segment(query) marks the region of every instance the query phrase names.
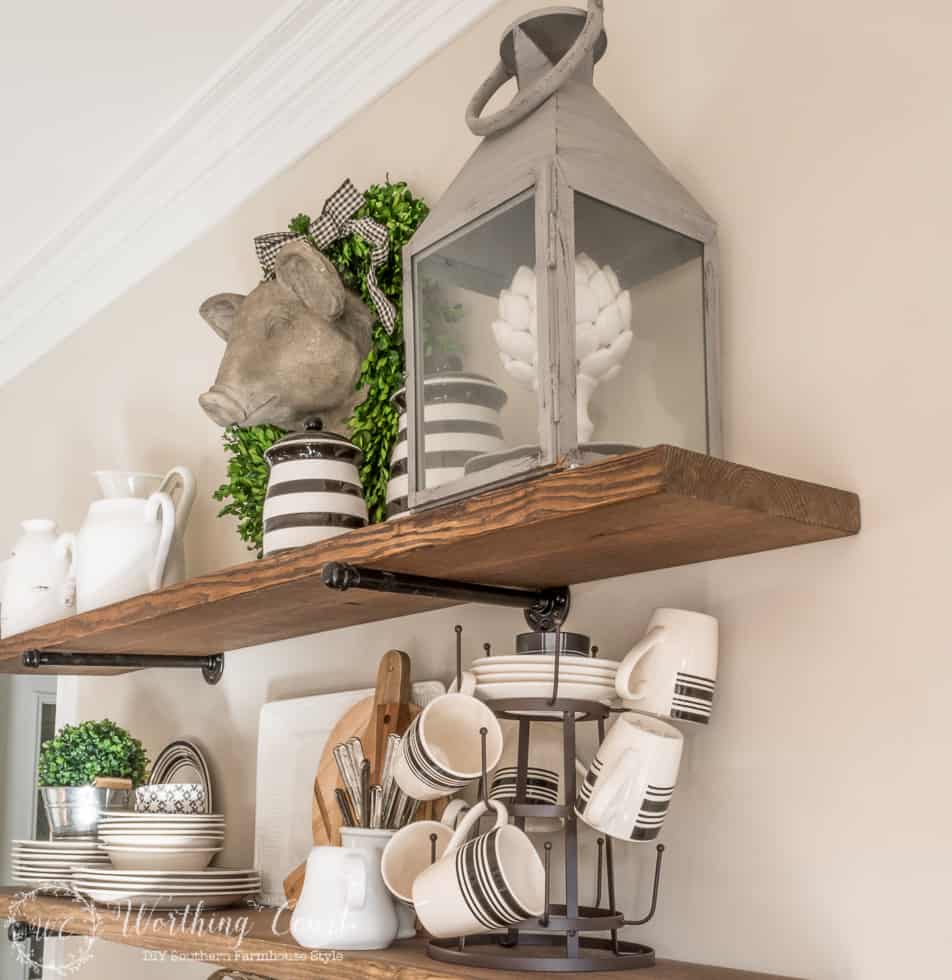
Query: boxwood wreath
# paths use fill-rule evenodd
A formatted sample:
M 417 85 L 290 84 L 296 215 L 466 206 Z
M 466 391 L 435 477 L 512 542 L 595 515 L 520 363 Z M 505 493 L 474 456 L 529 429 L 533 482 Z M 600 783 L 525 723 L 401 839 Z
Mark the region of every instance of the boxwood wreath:
M 76 725 L 64 725 L 54 738 L 42 744 L 38 768 L 38 785 L 42 787 L 63 786 L 69 787 L 89 785 L 98 777 L 129 778 L 135 787 L 145 782 L 148 760 L 141 742 L 115 723 L 107 719 L 100 721 L 89 721 Z
M 402 303 L 403 284 L 402 249 L 429 212 L 427 204 L 412 194 L 405 181 L 389 182 L 373 185 L 364 192 L 364 204 L 354 217 L 370 217 L 387 227 L 390 237 L 388 261 L 377 270 L 377 284 L 394 305 L 397 315 L 393 332 L 389 334 L 378 319 L 374 324 L 372 348 L 362 366 L 357 388 L 366 387 L 367 397 L 356 409 L 348 424 L 351 438 L 364 454 L 361 477 L 371 523 L 378 522 L 386 518 L 386 493 L 391 449 L 396 439 L 398 418 L 390 399 L 404 385 L 405 367 Z M 214 499 L 227 502 L 218 515 L 237 517 L 239 535 L 260 558 L 263 546 L 263 505 L 270 471 L 263 452 L 286 432 L 272 424 L 249 427 L 229 426 L 222 435 L 228 456 L 227 481 L 214 492 Z M 373 306 L 366 285 L 366 274 L 370 267 L 370 247 L 357 235 L 336 241 L 323 252 L 335 265 L 345 286 L 358 293 L 371 310 Z M 289 222 L 291 232 L 308 236 L 311 218 L 301 213 Z M 447 310 L 443 316 L 450 328 L 455 312 Z

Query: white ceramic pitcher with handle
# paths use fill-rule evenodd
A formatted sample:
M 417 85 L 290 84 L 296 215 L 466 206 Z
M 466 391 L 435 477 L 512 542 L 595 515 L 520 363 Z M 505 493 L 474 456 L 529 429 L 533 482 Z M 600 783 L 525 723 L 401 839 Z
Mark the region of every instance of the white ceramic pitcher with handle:
M 22 532 L 16 543 L 7 568 L 0 603 L 0 635 L 5 637 L 67 617 L 74 612 L 75 595 L 72 577 L 73 538 L 71 534 L 58 535 L 54 520 L 36 519 L 22 522 Z
M 76 537 L 76 582 L 78 611 L 83 612 L 161 588 L 176 527 L 175 506 L 167 493 L 155 492 L 145 500 L 134 498 L 117 498 L 94 501 L 90 506 L 86 519 Z
M 162 480 L 159 490 L 172 498 L 175 505 L 175 528 L 162 585 L 170 585 L 184 581 L 187 577 L 187 572 L 184 539 L 187 524 L 196 494 L 196 480 L 191 470 L 184 466 L 177 466 L 170 469 Z
M 393 901 L 381 878 L 379 849 L 318 846 L 313 849 L 308 859 L 305 883 L 291 920 L 291 932 L 296 941 L 305 948 L 348 950 L 384 949 L 392 943 L 398 933 L 398 919 Z
M 188 520 L 196 494 L 196 480 L 191 470 L 182 465 L 171 468 L 165 475 L 136 471 L 110 470 L 95 471 L 93 475 L 99 485 L 103 498 L 108 499 L 147 498 L 156 491 L 168 494 L 175 505 L 175 529 L 162 585 L 169 585 L 184 581 L 187 577 L 187 572 L 184 539 Z

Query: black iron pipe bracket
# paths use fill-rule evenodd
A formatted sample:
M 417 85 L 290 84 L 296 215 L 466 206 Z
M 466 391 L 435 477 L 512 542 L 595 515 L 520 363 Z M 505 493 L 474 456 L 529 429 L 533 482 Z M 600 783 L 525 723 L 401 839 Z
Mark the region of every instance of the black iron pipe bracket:
M 31 940 L 47 938 L 47 932 L 44 927 L 25 921 L 16 920 L 9 923 L 7 931 L 7 938 L 10 943 L 23 943 Z M 52 933 L 52 938 L 59 938 L 63 933 Z
M 39 669 L 51 667 L 80 667 L 134 669 L 152 668 L 165 669 L 200 669 L 206 684 L 216 685 L 223 677 L 225 662 L 223 653 L 195 657 L 174 655 L 65 652 L 33 649 L 25 652 L 22 657 L 23 667 L 30 669 Z
M 527 623 L 535 630 L 552 631 L 565 622 L 571 607 L 570 589 L 566 586 L 538 590 L 471 583 L 392 572 L 356 566 L 345 563 L 331 562 L 322 568 L 322 581 L 325 586 L 341 591 L 353 588 L 396 594 L 422 596 L 460 602 L 475 602 L 523 609 Z

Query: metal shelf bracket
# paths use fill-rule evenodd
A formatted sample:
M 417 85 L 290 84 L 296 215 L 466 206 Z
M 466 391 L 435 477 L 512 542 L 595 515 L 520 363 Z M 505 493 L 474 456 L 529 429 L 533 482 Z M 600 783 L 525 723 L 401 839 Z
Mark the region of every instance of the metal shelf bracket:
M 215 685 L 220 681 L 224 671 L 225 662 L 223 653 L 195 657 L 173 655 L 64 652 L 33 649 L 23 653 L 22 660 L 24 668 L 39 669 L 50 667 L 88 667 L 138 669 L 148 668 L 169 669 L 200 669 L 206 684 Z
M 392 572 L 356 566 L 346 563 L 330 562 L 322 568 L 322 581 L 325 586 L 342 591 L 354 588 L 394 594 L 423 596 L 461 602 L 472 602 L 522 608 L 527 622 L 532 629 L 550 632 L 563 624 L 568 616 L 571 604 L 570 588 L 564 586 L 538 590 L 471 583 Z

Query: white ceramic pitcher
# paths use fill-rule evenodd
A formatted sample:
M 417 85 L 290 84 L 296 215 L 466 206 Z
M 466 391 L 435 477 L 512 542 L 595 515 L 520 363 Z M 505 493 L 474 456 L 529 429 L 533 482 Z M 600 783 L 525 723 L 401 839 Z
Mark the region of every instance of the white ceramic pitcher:
M 11 559 L 8 563 L 0 603 L 0 636 L 8 636 L 67 617 L 74 612 L 75 594 L 72 577 L 73 536 L 69 534 L 58 535 L 54 520 L 37 519 L 22 521 L 22 532 L 15 545 Z
M 176 466 L 165 475 L 159 488 L 161 492 L 167 493 L 173 500 L 175 507 L 175 529 L 162 585 L 169 585 L 184 581 L 187 577 L 187 572 L 184 539 L 187 524 L 196 494 L 196 479 L 188 467 Z
M 187 524 L 196 493 L 196 480 L 191 470 L 184 466 L 175 466 L 163 475 L 135 471 L 101 470 L 93 473 L 104 499 L 147 498 L 156 491 L 164 492 L 172 498 L 175 505 L 175 529 L 162 585 L 170 585 L 186 580 L 187 574 L 184 540 Z
M 155 492 L 148 499 L 118 498 L 95 501 L 91 504 L 85 521 L 76 537 L 76 566 L 77 610 L 83 612 L 161 588 L 176 528 L 175 506 L 167 493 Z
M 296 941 L 305 948 L 351 950 L 384 949 L 392 943 L 398 932 L 398 920 L 393 901 L 384 884 L 381 874 L 379 848 L 317 846 L 313 848 L 308 859 L 304 886 L 291 920 L 291 932 Z

